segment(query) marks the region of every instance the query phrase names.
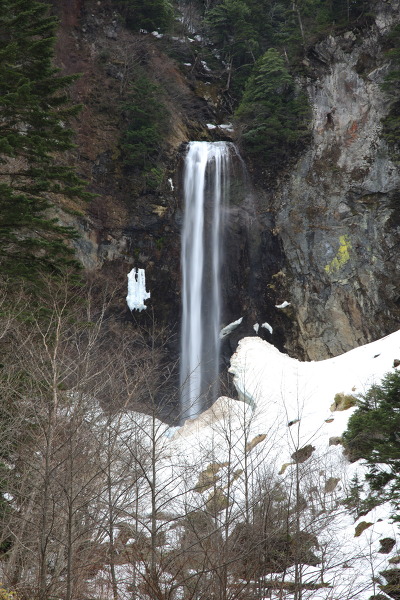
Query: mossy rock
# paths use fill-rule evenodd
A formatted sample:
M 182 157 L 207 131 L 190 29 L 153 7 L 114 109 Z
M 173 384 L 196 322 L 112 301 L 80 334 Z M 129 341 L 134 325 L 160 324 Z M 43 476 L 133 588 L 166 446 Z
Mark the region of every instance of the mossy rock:
M 396 568 L 388 569 L 379 573 L 386 579 L 388 583 L 380 586 L 382 591 L 395 600 L 400 600 L 400 569 Z
M 281 475 L 283 475 L 287 468 L 292 465 L 296 463 L 285 463 L 282 465 L 280 470 L 278 474 Z
M 200 473 L 198 480 L 194 488 L 194 492 L 202 493 L 206 491 L 212 487 L 220 480 L 220 476 L 218 474 L 219 470 L 225 465 L 222 463 L 210 463 L 205 470 Z
M 353 395 L 349 394 L 345 394 L 343 392 L 335 394 L 334 401 L 330 408 L 331 412 L 348 410 L 350 408 L 356 406 L 357 402 L 357 398 Z
M 339 237 L 339 247 L 336 255 L 331 262 L 324 267 L 325 270 L 328 275 L 332 275 L 336 274 L 343 269 L 343 268 L 350 260 L 350 251 L 352 247 L 351 243 L 347 235 L 343 235 Z
M 244 472 L 243 469 L 236 469 L 233 474 L 232 481 L 236 481 L 243 473 Z
M 339 436 L 329 437 L 329 446 L 337 445 L 341 445 L 343 442 L 342 437 Z
M 302 463 L 309 459 L 315 449 L 315 447 L 311 445 L 307 445 L 292 453 L 291 457 L 295 462 L 296 463 Z
M 250 452 L 254 447 L 266 439 L 266 434 L 257 434 L 252 440 L 246 444 L 245 450 L 246 452 Z
M 217 488 L 214 492 L 211 493 L 206 503 L 206 507 L 209 512 L 215 515 L 229 507 L 229 501 L 227 497 L 221 488 Z
M 340 478 L 331 477 L 327 479 L 325 483 L 325 492 L 328 493 L 332 493 L 335 489 L 340 481 Z
M 195 531 L 196 535 L 205 536 L 210 534 L 214 529 L 214 524 L 210 516 L 206 512 L 201 510 L 191 512 L 187 515 L 183 522 L 185 527 L 188 531 Z
M 381 546 L 378 552 L 382 554 L 389 554 L 393 549 L 395 545 L 396 544 L 395 539 L 388 537 L 387 538 L 383 538 L 379 540 L 380 546 Z
M 358 537 L 368 528 L 372 525 L 374 524 L 370 522 L 361 521 L 357 526 L 356 525 L 354 537 Z

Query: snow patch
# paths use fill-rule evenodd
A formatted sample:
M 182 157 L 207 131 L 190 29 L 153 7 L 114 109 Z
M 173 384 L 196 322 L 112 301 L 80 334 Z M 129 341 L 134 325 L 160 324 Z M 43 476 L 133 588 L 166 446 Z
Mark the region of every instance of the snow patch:
M 219 128 L 226 131 L 233 132 L 234 130 L 234 128 L 232 124 L 230 123 L 226 123 L 228 124 L 221 124 L 220 123 Z
M 262 324 L 261 327 L 267 329 L 271 334 L 273 333 L 273 329 L 271 325 L 268 323 L 266 322 Z
M 283 309 L 291 305 L 290 304 L 290 303 L 286 301 L 284 301 L 284 302 L 278 305 L 275 305 L 275 307 L 279 309 Z
M 222 339 L 228 335 L 243 322 L 243 317 L 241 317 L 241 318 L 229 324 L 220 331 L 219 338 Z

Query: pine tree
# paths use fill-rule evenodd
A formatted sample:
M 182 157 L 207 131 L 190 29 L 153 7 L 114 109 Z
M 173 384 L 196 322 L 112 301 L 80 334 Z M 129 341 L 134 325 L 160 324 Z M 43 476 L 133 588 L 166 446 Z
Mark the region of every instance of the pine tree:
M 126 119 L 126 130 L 122 142 L 122 148 L 124 152 L 124 163 L 129 166 L 145 170 L 151 166 L 158 155 L 162 144 L 162 138 L 166 125 L 166 110 L 160 100 L 161 90 L 157 84 L 151 82 L 145 74 L 139 74 L 129 90 L 127 99 L 123 106 Z
M 144 29 L 150 31 L 155 29 L 160 30 L 164 30 L 168 28 L 172 21 L 173 15 L 173 6 L 169 0 L 114 0 L 115 4 L 121 9 L 126 19 L 126 26 L 135 31 L 139 31 L 139 29 Z
M 302 148 L 309 136 L 308 127 L 308 118 L 309 108 L 306 96 L 296 90 L 293 79 L 286 66 L 283 58 L 276 49 L 270 48 L 256 63 L 252 75 L 247 82 L 243 98 L 235 115 L 242 126 L 242 137 L 241 141 L 244 151 L 256 161 L 268 165 L 279 163 L 287 159 L 298 149 Z
M 395 519 L 400 520 L 399 510 L 400 504 L 400 372 L 396 371 L 386 375 L 380 385 L 374 385 L 360 401 L 359 406 L 355 413 L 350 417 L 347 429 L 343 436 L 343 440 L 349 456 L 350 460 L 364 459 L 368 467 L 368 473 L 366 477 L 373 493 L 383 502 L 389 499 L 393 503 L 396 512 Z
M 207 11 L 206 22 L 210 29 L 213 41 L 220 47 L 222 57 L 227 66 L 228 77 L 226 86 L 227 90 L 233 87 L 233 92 L 238 95 L 259 53 L 257 36 L 252 22 L 250 9 L 247 5 L 245 0 L 224 0 Z
M 77 113 L 79 107 L 69 105 L 68 88 L 75 76 L 63 77 L 53 65 L 54 38 L 57 21 L 49 15 L 48 5 L 32 0 L 0 0 L 0 172 L 0 266 L 4 275 L 34 279 L 38 271 L 60 272 L 65 265 L 76 264 L 72 249 L 65 244 L 65 239 L 75 237 L 74 230 L 60 225 L 56 219 L 48 216 L 48 209 L 53 206 L 55 195 L 74 197 L 87 197 L 82 181 L 70 167 L 61 164 L 62 153 L 73 147 L 71 130 L 66 126 L 68 119 Z
M 390 46 L 387 55 L 390 60 L 390 65 L 388 73 L 382 86 L 388 95 L 390 103 L 390 109 L 388 114 L 383 120 L 383 136 L 392 151 L 392 157 L 398 164 L 400 161 L 400 25 L 396 25 L 390 33 L 388 37 L 388 43 Z
M 139 69 L 135 80 L 129 88 L 126 100 L 122 106 L 125 118 L 125 130 L 121 141 L 122 159 L 127 171 L 136 177 L 136 183 L 142 191 L 155 190 L 163 183 L 164 171 L 159 162 L 159 158 L 164 146 L 163 140 L 168 132 L 168 110 L 163 102 L 162 95 L 162 88 L 157 84 L 153 82 Z

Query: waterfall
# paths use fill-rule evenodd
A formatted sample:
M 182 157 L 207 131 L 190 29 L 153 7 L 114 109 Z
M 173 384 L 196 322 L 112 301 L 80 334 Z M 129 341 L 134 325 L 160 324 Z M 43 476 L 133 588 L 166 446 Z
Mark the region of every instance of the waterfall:
M 182 296 L 183 309 L 181 343 L 181 411 L 183 420 L 197 416 L 218 394 L 221 304 L 220 279 L 223 227 L 223 210 L 229 191 L 229 182 L 230 152 L 233 145 L 227 142 L 190 142 L 184 168 L 184 216 L 181 258 L 183 283 Z

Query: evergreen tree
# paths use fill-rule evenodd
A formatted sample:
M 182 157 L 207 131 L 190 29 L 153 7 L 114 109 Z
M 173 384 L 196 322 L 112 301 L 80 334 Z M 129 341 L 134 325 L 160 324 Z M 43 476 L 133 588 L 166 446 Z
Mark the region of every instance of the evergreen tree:
M 275 164 L 287 159 L 307 141 L 309 134 L 307 125 L 308 121 L 309 108 L 306 96 L 296 90 L 293 79 L 286 66 L 283 58 L 276 49 L 271 48 L 258 61 L 246 85 L 242 101 L 237 111 L 236 116 L 242 127 L 242 136 L 241 141 L 244 151 L 256 161 L 267 166 Z
M 0 0 L 0 163 L 1 169 L 0 192 L 0 263 L 3 274 L 34 279 L 37 271 L 60 272 L 65 265 L 75 264 L 72 249 L 65 244 L 65 239 L 75 237 L 75 232 L 70 228 L 61 226 L 56 219 L 48 216 L 48 211 L 56 195 L 86 197 L 83 184 L 73 170 L 60 162 L 60 154 L 73 147 L 71 130 L 66 126 L 66 121 L 80 109 L 69 104 L 68 87 L 75 77 L 62 77 L 52 65 L 56 20 L 48 14 L 48 5 L 32 0 Z
M 160 153 L 163 147 L 163 140 L 167 131 L 167 118 L 168 112 L 161 99 L 162 90 L 158 85 L 150 81 L 144 73 L 139 73 L 136 79 L 130 88 L 123 108 L 126 120 L 125 129 L 121 144 L 124 164 L 135 172 L 140 175 L 146 187 L 153 189 L 157 188 L 161 181 L 163 172 L 157 166 Z
M 210 29 L 213 40 L 220 48 L 224 61 L 227 65 L 228 77 L 226 88 L 230 88 L 233 80 L 234 86 L 234 93 L 239 94 L 250 71 L 259 53 L 257 36 L 251 20 L 251 11 L 244 0 L 224 0 L 207 12 L 206 22 Z
M 380 385 L 373 386 L 361 400 L 355 413 L 350 417 L 347 429 L 343 436 L 343 440 L 351 460 L 364 459 L 369 469 L 366 477 L 374 494 L 383 502 L 389 499 L 394 505 L 396 512 L 395 519 L 400 520 L 398 512 L 400 505 L 400 372 L 396 371 L 386 375 Z
M 396 25 L 390 33 L 388 37 L 388 41 L 390 48 L 386 54 L 390 60 L 390 67 L 384 83 L 382 87 L 388 94 L 390 101 L 390 109 L 388 114 L 383 120 L 383 136 L 389 145 L 393 152 L 393 157 L 398 163 L 400 160 L 400 25 Z
M 126 19 L 126 26 L 135 31 L 139 31 L 139 29 L 145 29 L 149 31 L 156 30 L 164 30 L 168 28 L 172 21 L 173 17 L 173 8 L 170 0 L 116 0 L 116 4 L 122 11 Z
M 330 14 L 330 18 L 335 25 L 341 27 L 346 27 L 350 24 L 356 25 L 361 23 L 361 19 L 367 15 L 367 12 L 370 6 L 370 0 L 332 0 L 329 4 Z

